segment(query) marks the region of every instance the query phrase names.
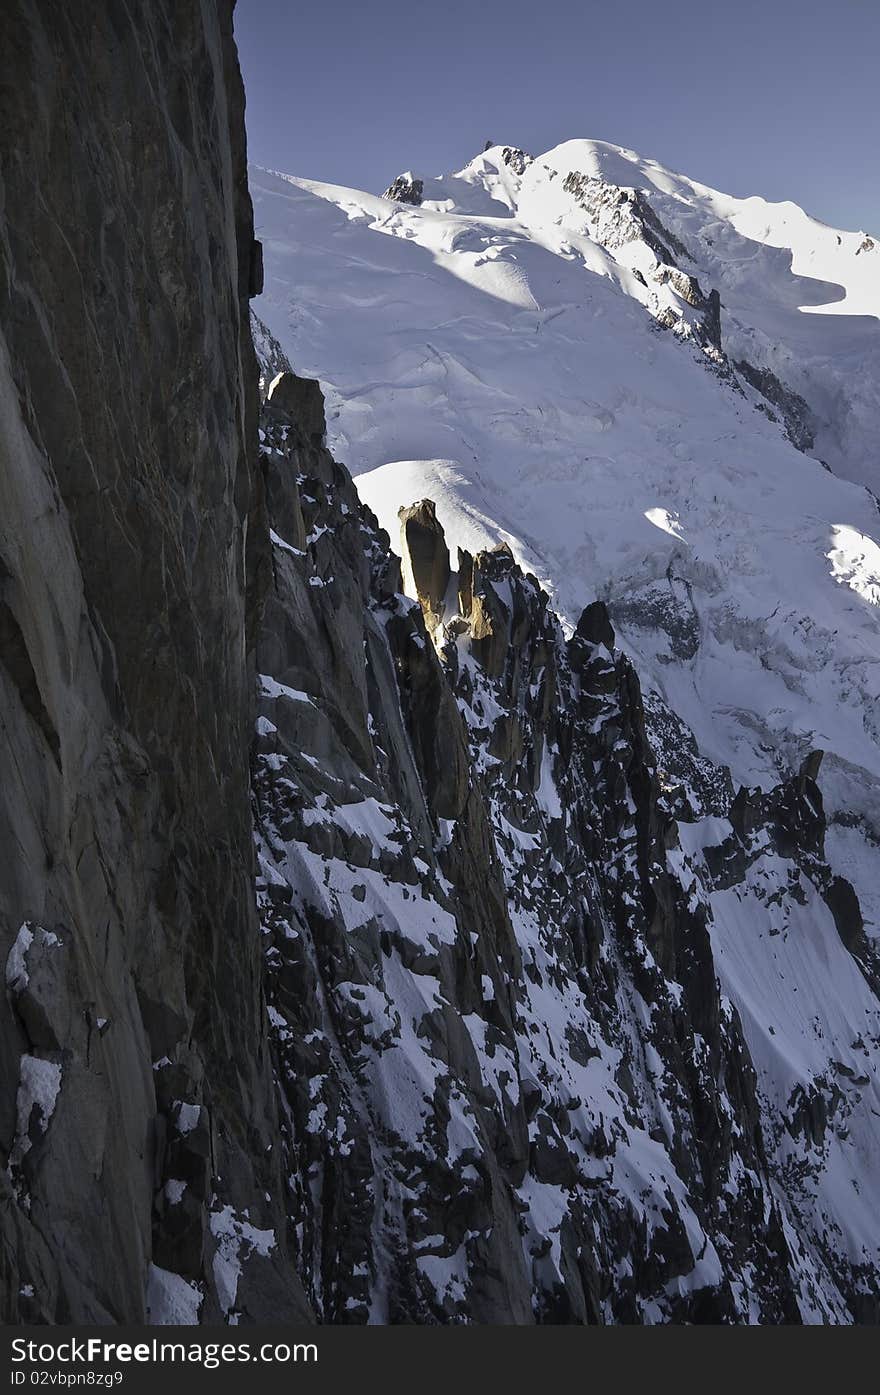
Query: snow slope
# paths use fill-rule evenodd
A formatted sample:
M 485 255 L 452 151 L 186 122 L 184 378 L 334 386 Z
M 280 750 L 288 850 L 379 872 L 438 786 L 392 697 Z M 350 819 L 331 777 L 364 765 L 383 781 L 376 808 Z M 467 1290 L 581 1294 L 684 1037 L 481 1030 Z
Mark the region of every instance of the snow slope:
M 880 402 L 880 243 L 863 232 L 840 231 L 812 218 L 793 202 L 772 203 L 760 197 L 736 199 L 667 171 L 652 161 L 592 142 L 586 162 L 597 177 L 650 190 L 652 207 L 691 251 L 694 266 L 720 291 L 724 309 L 725 343 L 731 354 L 765 364 L 808 400 L 818 419 L 814 455 L 827 461 L 837 473 L 877 489 L 880 484 L 880 461 L 876 434 Z M 585 157 L 584 142 L 571 142 L 550 153 L 551 165 Z

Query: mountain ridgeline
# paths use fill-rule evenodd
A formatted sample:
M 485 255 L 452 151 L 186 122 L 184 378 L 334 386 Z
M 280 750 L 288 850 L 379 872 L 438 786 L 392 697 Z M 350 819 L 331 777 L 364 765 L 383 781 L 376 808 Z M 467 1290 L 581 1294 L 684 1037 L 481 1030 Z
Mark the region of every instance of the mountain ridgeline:
M 871 1323 L 880 1317 L 875 1163 L 880 968 L 857 891 L 829 850 L 819 744 L 758 787 L 711 758 L 614 632 L 633 615 L 587 592 L 570 621 L 510 544 L 452 546 L 430 491 L 399 494 L 391 539 L 328 447 L 324 393 L 248 306 L 262 282 L 245 166 L 244 109 L 228 0 L 150 0 L 132 13 L 109 5 L 86 31 L 57 0 L 10 3 L 0 19 L 0 718 L 0 952 L 7 1000 L 0 1033 L 0 1313 L 12 1322 L 643 1323 Z M 667 239 L 663 264 L 693 316 L 678 336 L 707 360 L 719 391 L 757 394 L 780 419 L 767 426 L 806 450 L 807 406 L 768 369 L 733 363 L 720 335 L 718 297 L 679 268 Z M 630 218 L 660 241 L 649 200 L 608 198 L 586 182 L 567 191 L 617 228 Z M 684 655 L 700 642 L 694 613 L 655 594 L 642 610 Z M 425 184 L 412 178 L 388 192 L 418 210 Z
M 768 796 L 730 789 L 728 773 L 701 762 L 685 732 L 670 726 L 665 759 L 686 777 L 674 788 L 664 781 L 648 738 L 638 675 L 617 649 L 605 605 L 591 603 L 568 639 L 534 577 L 523 573 L 505 546 L 451 563 L 431 500 L 401 510 L 401 553 L 419 602 L 403 596 L 399 565 L 345 472 L 319 443 L 317 385 L 285 375 L 277 379 L 262 417 L 275 566 L 258 656 L 261 673 L 255 784 L 261 911 L 267 951 L 267 997 L 286 1121 L 282 1138 L 299 1191 L 292 1203 L 307 1291 L 316 1310 L 327 1321 L 797 1321 L 804 1310 L 845 1321 L 870 1311 L 857 1296 L 870 1271 L 849 1271 L 807 1209 L 791 1224 L 798 1193 L 777 1200 L 777 1171 L 795 1148 L 805 1169 L 819 1167 L 825 1129 L 836 1127 L 820 1100 L 793 1099 L 786 1115 L 764 1120 L 738 1014 L 719 991 L 709 933 L 711 887 L 752 889 L 786 919 L 809 901 L 861 973 L 871 966 L 854 893 L 824 863 L 822 801 L 814 780 L 821 754 Z M 712 847 L 681 842 L 677 816 L 692 821 L 697 796 L 713 815 Z M 841 1118 L 855 1101 L 839 1089 Z

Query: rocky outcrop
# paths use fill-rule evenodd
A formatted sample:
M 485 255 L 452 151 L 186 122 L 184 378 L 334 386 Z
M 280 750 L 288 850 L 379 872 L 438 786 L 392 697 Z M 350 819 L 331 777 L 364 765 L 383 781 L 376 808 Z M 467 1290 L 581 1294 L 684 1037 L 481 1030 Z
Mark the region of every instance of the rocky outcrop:
M 645 245 L 653 255 L 655 263 L 648 276 L 656 286 L 670 286 L 680 303 L 659 300 L 655 291 L 649 298 L 648 307 L 659 325 L 697 343 L 714 369 L 726 375 L 729 371 L 726 356 L 722 350 L 720 294 L 715 288 L 704 294 L 696 277 L 682 268 L 680 262 L 693 262 L 687 247 L 660 219 L 644 190 L 613 185 L 596 176 L 570 170 L 563 180 L 563 187 L 587 215 L 591 237 L 614 254 L 634 243 Z M 637 278 L 647 286 L 648 282 L 641 271 L 636 271 Z M 696 313 L 690 315 L 683 306 Z
M 729 806 L 730 835 L 722 841 L 705 849 L 703 854 L 717 886 L 731 886 L 743 881 L 749 869 L 762 859 L 774 854 L 792 863 L 800 876 L 810 882 L 831 912 L 838 935 L 875 992 L 880 988 L 880 957 L 865 935 L 861 910 L 855 890 L 845 878 L 832 872 L 825 860 L 825 837 L 827 828 L 821 792 L 816 782 L 824 753 L 816 749 L 804 759 L 797 774 L 768 792 L 740 787 Z
M 266 396 L 269 405 L 273 410 L 297 421 L 299 428 L 314 445 L 321 445 L 327 432 L 323 397 L 317 384 L 312 380 L 301 378 L 291 371 L 283 369 L 270 381 Z
M 400 544 L 405 576 L 410 583 L 408 588 L 417 598 L 431 627 L 439 623 L 444 614 L 446 594 L 450 579 L 449 555 L 442 526 L 437 518 L 434 501 L 424 500 L 399 511 L 400 527 Z
M 520 148 L 505 146 L 501 152 L 502 161 L 515 175 L 522 176 L 534 157 Z
M 764 410 L 775 419 L 777 412 L 783 423 L 789 440 L 799 449 L 805 452 L 812 449 L 815 439 L 813 415 L 805 399 L 784 384 L 769 368 L 756 366 L 741 358 L 734 363 L 737 370 L 751 387 L 757 391 L 771 406 Z
M 408 172 L 398 176 L 384 192 L 383 197 L 397 202 L 414 206 L 421 206 L 424 188 L 424 183 L 422 179 L 415 177 L 412 173 Z
M 577 171 L 571 171 L 564 177 L 563 186 L 588 213 L 598 232 L 601 244 L 613 251 L 633 241 L 644 241 L 655 254 L 660 264 L 675 268 L 677 257 L 688 258 L 688 253 L 682 242 L 662 224 L 642 191 L 610 184 L 600 178 Z
M 0 453 L 0 845 L 0 965 L 5 965 L 7 1002 L 0 1029 L 0 1291 L 4 1321 L 80 1322 L 233 1316 L 301 1318 L 308 1311 L 288 1246 L 254 896 L 248 761 L 257 619 L 270 569 L 262 477 L 256 460 L 257 378 L 246 309 L 257 266 L 245 169 L 243 98 L 232 35 L 231 4 L 151 1 L 124 13 L 96 6 L 86 24 L 75 6 L 9 1 L 0 18 Z
M 654 292 L 647 305 L 659 325 L 697 343 L 712 366 L 742 392 L 742 385 L 733 373 L 722 343 L 721 298 L 717 288 L 704 292 L 696 276 L 681 264 L 696 265 L 687 247 L 659 218 L 646 191 L 615 186 L 597 177 L 570 170 L 562 185 L 588 217 L 591 235 L 614 255 L 635 242 L 645 245 L 657 260 L 647 279 L 640 271 L 635 273 L 645 286 L 671 287 L 680 304 L 659 301 Z M 774 421 L 780 420 L 789 440 L 801 451 L 811 451 L 816 436 L 812 412 L 804 398 L 783 383 L 769 368 L 740 359 L 733 364 L 741 379 L 759 396 L 758 407 Z

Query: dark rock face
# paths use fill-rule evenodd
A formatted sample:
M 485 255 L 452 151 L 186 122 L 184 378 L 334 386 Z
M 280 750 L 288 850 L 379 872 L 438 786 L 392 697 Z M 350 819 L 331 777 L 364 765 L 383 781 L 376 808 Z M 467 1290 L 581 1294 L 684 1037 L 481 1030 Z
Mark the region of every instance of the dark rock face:
M 704 322 L 704 329 L 710 343 L 720 351 L 722 346 L 721 329 L 721 308 L 720 293 L 714 287 L 709 293 Z
M 421 206 L 424 188 L 423 180 L 407 173 L 399 176 L 395 179 L 384 193 L 383 197 L 397 202 L 417 206 Z
M 252 241 L 249 266 L 248 285 L 248 293 L 251 298 L 263 294 L 264 285 L 264 267 L 262 243 L 256 239 Z
M 246 301 L 259 278 L 245 168 L 243 104 L 228 3 L 153 0 L 137 7 L 90 7 L 9 1 L 0 15 L 0 157 L 4 195 L 0 226 L 0 708 L 0 958 L 7 966 L 8 1004 L 0 1026 L 1 1288 L 4 1321 L 142 1321 L 147 1300 L 154 1314 L 302 1316 L 307 1309 L 289 1257 L 276 1153 L 277 1114 L 265 1038 L 251 838 L 248 753 L 257 611 L 270 569 L 261 476 L 256 461 L 257 380 Z
M 798 394 L 784 385 L 770 369 L 753 365 L 746 360 L 736 360 L 735 367 L 749 385 L 762 395 L 780 415 L 787 434 L 793 445 L 805 452 L 813 448 L 815 438 L 812 413 L 806 401 Z
M 250 316 L 251 331 L 259 368 L 259 390 L 261 403 L 265 401 L 270 386 L 281 373 L 291 371 L 289 362 L 279 342 L 251 307 Z
M 280 372 L 269 385 L 267 396 L 268 408 L 296 420 L 302 430 L 313 444 L 321 445 L 326 432 L 326 424 L 323 396 L 317 383 L 312 380 L 300 378 L 290 370 Z
M 584 608 L 579 619 L 576 632 L 578 637 L 592 644 L 603 644 L 610 652 L 614 650 L 615 638 L 614 631 L 608 613 L 607 608 L 603 602 L 596 601 Z

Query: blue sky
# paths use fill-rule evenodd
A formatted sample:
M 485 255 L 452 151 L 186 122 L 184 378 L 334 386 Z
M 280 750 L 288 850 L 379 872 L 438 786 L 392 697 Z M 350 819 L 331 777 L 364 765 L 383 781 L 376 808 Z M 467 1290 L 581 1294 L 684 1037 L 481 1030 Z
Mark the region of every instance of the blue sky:
M 605 0 L 470 0 L 427 4 L 401 0 L 301 4 L 298 0 L 238 0 L 234 20 L 246 86 L 250 158 L 282 171 L 380 192 L 403 168 L 430 175 L 459 168 L 490 140 L 540 151 L 569 138 L 584 136 L 620 143 L 726 192 L 795 200 L 815 216 L 840 227 L 880 231 L 880 0 Z

